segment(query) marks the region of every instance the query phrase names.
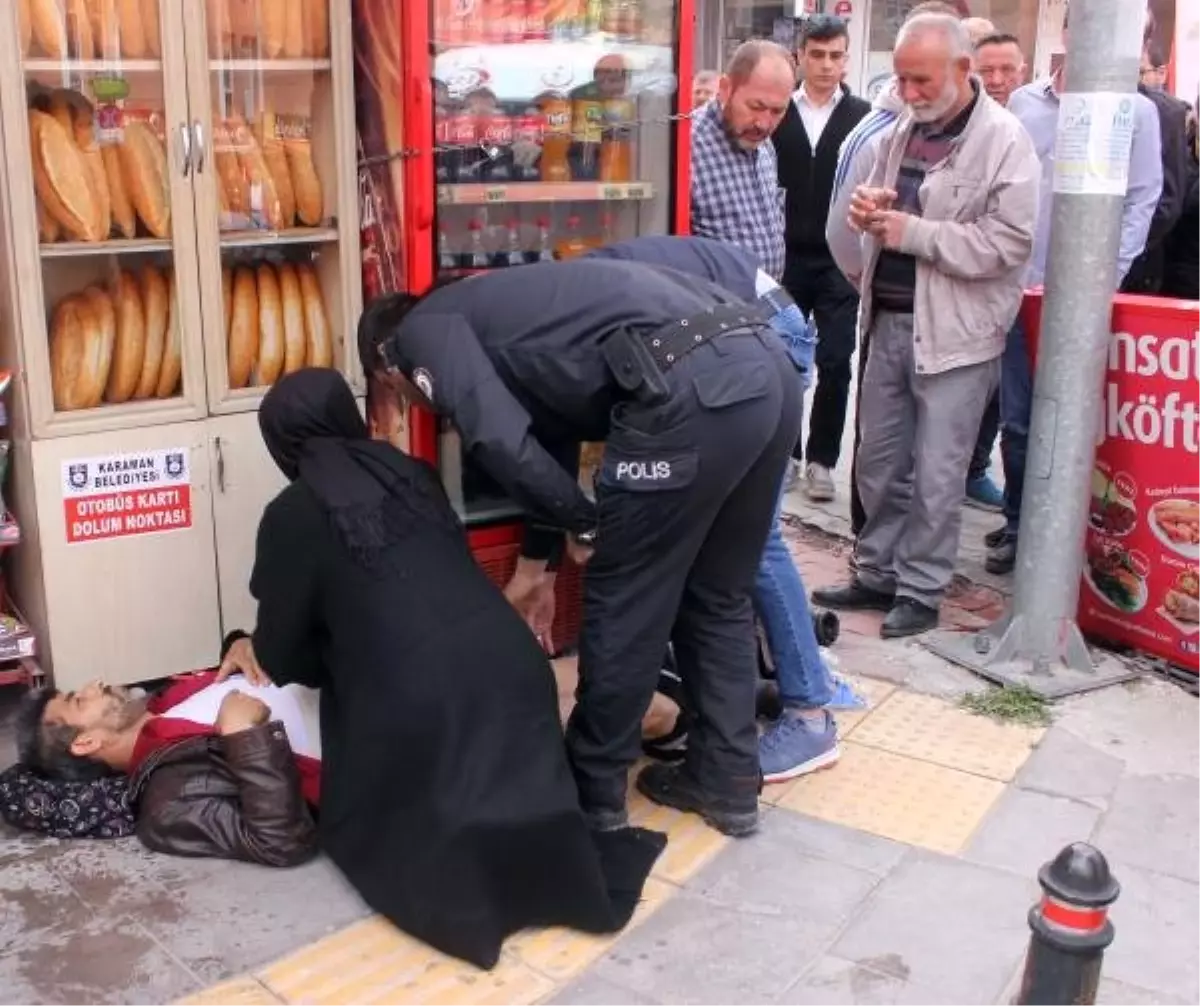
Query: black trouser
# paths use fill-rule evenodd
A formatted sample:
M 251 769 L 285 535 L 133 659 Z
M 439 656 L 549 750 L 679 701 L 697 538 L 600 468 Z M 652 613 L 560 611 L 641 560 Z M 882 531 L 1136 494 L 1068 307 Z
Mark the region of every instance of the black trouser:
M 585 811 L 612 810 L 625 806 L 627 772 L 640 754 L 640 724 L 655 689 L 664 650 L 671 640 L 688 702 L 695 718 L 688 735 L 687 769 L 708 790 L 719 795 L 756 794 L 759 779 L 755 710 L 757 675 L 751 592 L 785 469 L 801 420 L 798 375 L 777 334 L 768 332 L 727 334 L 695 349 L 665 373 L 670 399 L 653 408 L 629 399 L 615 406 L 597 488 L 598 543 L 585 571 L 578 699 L 567 728 L 568 750 Z
M 807 317 L 811 315 L 815 321 L 817 340 L 815 352 L 816 382 L 811 404 L 807 445 L 802 449 L 798 438 L 792 456 L 832 469 L 837 466 L 845 423 L 851 380 L 859 298 L 854 288 L 844 277 L 826 250 L 818 249 L 806 254 L 789 251 L 782 284 Z
M 866 515 L 857 486 L 857 466 L 858 454 L 861 441 L 861 428 L 858 418 L 861 414 L 861 405 L 863 378 L 866 370 L 869 355 L 870 335 L 870 325 L 865 325 L 859 352 L 858 370 L 856 384 L 855 421 L 850 479 L 850 504 L 852 536 L 857 539 L 866 523 Z
M 990 468 L 992 455 L 1000 429 L 1000 415 L 999 392 L 997 391 L 989 401 L 981 421 L 977 440 L 968 470 L 968 481 L 984 477 Z

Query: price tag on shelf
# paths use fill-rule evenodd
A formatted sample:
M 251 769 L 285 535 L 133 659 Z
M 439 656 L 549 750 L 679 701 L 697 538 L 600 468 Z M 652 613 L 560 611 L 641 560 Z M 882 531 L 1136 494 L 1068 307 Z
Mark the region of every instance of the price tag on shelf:
M 505 202 L 507 197 L 507 189 L 504 187 L 490 187 L 485 190 L 484 201 L 488 203 Z
M 610 185 L 604 187 L 602 191 L 602 198 L 606 200 L 617 200 L 626 198 L 626 190 L 620 186 Z
M 454 202 L 453 191 L 450 186 L 443 185 L 437 187 L 437 200 L 439 204 L 449 204 Z
M 634 200 L 640 200 L 646 198 L 646 191 L 645 186 L 638 184 L 632 184 L 627 187 L 627 198 Z

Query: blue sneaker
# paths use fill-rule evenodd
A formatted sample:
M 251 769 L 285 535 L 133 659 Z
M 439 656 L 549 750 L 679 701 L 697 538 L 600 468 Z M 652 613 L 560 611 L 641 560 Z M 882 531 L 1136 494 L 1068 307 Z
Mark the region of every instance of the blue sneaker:
M 988 512 L 1003 512 L 1004 495 L 1003 491 L 986 472 L 981 476 L 968 480 L 966 487 L 966 495 L 965 502 L 969 505 Z
M 864 710 L 869 706 L 865 697 L 856 692 L 846 680 L 835 674 L 831 676 L 833 687 L 833 698 L 825 705 L 826 709 L 847 711 Z
M 812 729 L 802 719 L 786 714 L 769 727 L 759 740 L 760 767 L 765 784 L 781 782 L 833 765 L 840 756 L 836 725 L 832 717 L 826 712 L 824 730 Z

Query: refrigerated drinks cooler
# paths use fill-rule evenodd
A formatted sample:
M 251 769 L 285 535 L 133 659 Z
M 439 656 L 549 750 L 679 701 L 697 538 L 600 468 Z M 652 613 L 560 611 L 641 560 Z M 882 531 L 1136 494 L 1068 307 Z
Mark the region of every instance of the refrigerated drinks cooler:
M 435 279 L 576 256 L 600 245 L 644 234 L 685 233 L 688 219 L 688 137 L 694 0 L 355 0 L 356 95 L 359 144 L 364 300 L 392 291 L 426 289 Z M 477 558 L 498 582 L 507 582 L 519 548 L 519 510 L 462 452 L 452 426 L 416 409 L 407 430 L 409 450 L 438 466 L 451 499 L 464 517 Z M 578 618 L 578 575 L 571 569 L 561 576 L 557 641 L 573 638 Z M 581 477 L 586 487 L 595 448 L 586 448 Z

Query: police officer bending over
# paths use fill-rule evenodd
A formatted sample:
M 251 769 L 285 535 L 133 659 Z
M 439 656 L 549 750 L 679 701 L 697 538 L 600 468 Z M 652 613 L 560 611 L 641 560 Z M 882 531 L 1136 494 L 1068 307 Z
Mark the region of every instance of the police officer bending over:
M 761 309 L 700 278 L 662 267 L 619 261 L 578 259 L 481 274 L 418 296 L 397 294 L 373 302 L 359 324 L 359 354 L 380 381 L 455 423 L 469 456 L 527 510 L 527 527 L 518 576 L 538 576 L 548 592 L 565 531 L 573 547 L 593 548 L 585 576 L 578 701 L 567 727 L 567 745 L 583 808 L 598 830 L 624 827 L 626 774 L 639 754 L 639 723 L 651 699 L 668 638 L 673 640 L 681 676 L 696 717 L 682 766 L 651 765 L 638 776 L 638 789 L 659 804 L 699 813 L 726 834 L 749 834 L 757 825 L 760 780 L 755 723 L 756 664 L 750 595 L 782 476 L 800 425 L 800 386 L 794 365 Z M 579 445 L 607 441 L 594 504 L 577 485 Z

